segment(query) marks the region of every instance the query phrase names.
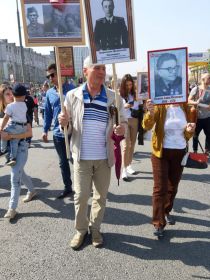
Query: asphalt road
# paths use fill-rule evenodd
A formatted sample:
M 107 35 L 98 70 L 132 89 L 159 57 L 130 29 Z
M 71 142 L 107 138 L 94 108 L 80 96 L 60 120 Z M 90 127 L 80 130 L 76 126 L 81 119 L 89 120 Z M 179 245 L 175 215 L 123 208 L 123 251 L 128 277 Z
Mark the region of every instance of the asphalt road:
M 57 201 L 56 196 L 62 188 L 61 177 L 56 153 L 51 139 L 47 144 L 40 142 L 41 128 L 35 126 L 34 133 L 33 147 L 29 150 L 29 158 L 25 170 L 32 178 L 34 184 L 39 193 L 37 199 L 25 205 L 21 200 L 26 193 L 26 188 L 22 188 L 18 209 L 19 214 L 15 220 L 10 223 L 3 218 L 8 206 L 10 191 L 10 167 L 2 167 L 4 160 L 0 158 L 0 280 L 59 280 L 118 279 L 122 280 L 135 279 L 210 279 L 210 176 L 209 169 L 201 170 L 185 169 L 174 207 L 174 214 L 178 222 L 173 226 L 167 226 L 165 239 L 157 240 L 153 235 L 153 228 L 151 224 L 151 196 L 153 183 L 150 159 L 150 142 L 146 141 L 144 146 L 136 146 L 136 150 L 134 162 L 134 169 L 139 173 L 132 177 L 130 182 L 121 181 L 118 187 L 113 169 L 111 183 L 102 230 L 105 241 L 104 248 L 96 249 L 92 246 L 89 237 L 81 250 L 76 252 L 69 247 L 69 241 L 74 233 L 74 210 L 73 201 L 69 198 Z

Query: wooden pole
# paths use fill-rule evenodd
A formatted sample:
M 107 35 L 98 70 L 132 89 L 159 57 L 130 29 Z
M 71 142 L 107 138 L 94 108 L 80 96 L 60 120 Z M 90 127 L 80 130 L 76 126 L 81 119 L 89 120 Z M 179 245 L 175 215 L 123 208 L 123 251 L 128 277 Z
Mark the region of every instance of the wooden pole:
M 60 48 L 56 46 L 55 48 L 56 62 L 57 69 L 58 85 L 58 90 L 60 98 L 61 110 L 62 113 L 65 113 L 64 101 L 64 97 L 62 87 L 62 85 L 61 73 L 60 66 L 59 52 L 58 48 Z M 70 159 L 70 151 L 68 135 L 67 127 L 65 125 L 64 130 L 65 141 L 66 149 L 67 159 Z
M 117 77 L 115 63 L 112 64 L 113 76 L 113 83 L 115 94 L 116 105 L 118 117 L 118 121 L 120 125 L 120 121 L 119 106 L 119 93 L 117 87 Z

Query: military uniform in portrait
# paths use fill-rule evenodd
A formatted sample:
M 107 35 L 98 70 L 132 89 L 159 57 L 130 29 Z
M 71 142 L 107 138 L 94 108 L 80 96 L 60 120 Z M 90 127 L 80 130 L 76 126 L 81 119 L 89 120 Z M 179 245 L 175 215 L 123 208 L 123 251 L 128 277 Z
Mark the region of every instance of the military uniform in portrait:
M 158 74 L 155 78 L 155 97 L 164 96 L 182 95 L 182 78 L 180 77 L 176 77 L 176 79 L 172 82 L 167 85 L 159 75 Z
M 27 27 L 29 39 L 31 37 L 43 37 L 44 35 L 44 29 L 43 24 L 36 23 L 38 24 L 35 25 L 29 24 Z
M 97 51 L 102 50 L 108 50 L 117 49 L 128 48 L 128 33 L 124 18 L 120 17 L 113 16 L 113 17 L 112 21 L 108 21 L 105 17 L 97 20 L 94 32 L 94 36 L 96 49 Z

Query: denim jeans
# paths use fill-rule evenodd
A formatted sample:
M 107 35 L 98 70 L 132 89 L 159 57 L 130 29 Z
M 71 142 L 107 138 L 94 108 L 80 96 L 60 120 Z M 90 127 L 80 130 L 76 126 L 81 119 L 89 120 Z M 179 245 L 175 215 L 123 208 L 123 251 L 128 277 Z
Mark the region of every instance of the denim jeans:
M 6 127 L 5 131 L 11 134 L 20 134 L 25 132 L 26 130 L 26 126 L 22 125 L 14 124 L 15 123 L 11 123 Z M 18 144 L 20 140 L 18 139 L 13 139 L 11 140 L 10 141 L 9 158 L 12 159 L 16 159 L 17 156 Z M 1 140 L 1 150 L 2 152 L 6 150 L 7 148 L 7 141 L 3 140 Z
M 56 150 L 59 158 L 59 164 L 61 171 L 61 173 L 65 189 L 65 190 L 72 191 L 72 184 L 70 168 L 68 159 L 67 158 L 66 152 L 65 139 L 61 137 L 53 136 L 53 139 L 55 147 Z
M 25 141 L 20 141 L 18 145 L 17 155 L 16 159 L 16 163 L 11 169 L 11 195 L 9 204 L 9 208 L 14 209 L 16 209 L 18 204 L 19 197 L 21 188 L 21 181 L 28 189 L 28 191 L 32 192 L 34 188 L 31 180 L 30 177 L 28 177 L 24 171 L 24 167 L 26 163 L 28 156 L 28 143 Z

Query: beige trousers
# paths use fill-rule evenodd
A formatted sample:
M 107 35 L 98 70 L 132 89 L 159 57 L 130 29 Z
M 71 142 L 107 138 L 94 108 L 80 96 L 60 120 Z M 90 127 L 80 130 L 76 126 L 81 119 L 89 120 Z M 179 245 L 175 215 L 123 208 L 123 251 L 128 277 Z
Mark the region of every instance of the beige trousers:
M 138 128 L 138 119 L 136 118 L 129 118 L 128 121 L 128 127 L 127 134 L 126 138 L 122 141 L 122 155 L 123 167 L 126 167 L 130 165 L 132 161 L 133 157 L 134 150 L 137 136 Z
M 100 226 L 102 222 L 105 210 L 106 200 L 107 195 L 109 186 L 110 185 L 111 169 L 108 165 L 108 160 L 82 160 L 79 162 L 74 161 L 74 186 L 75 194 L 74 198 L 75 210 L 75 228 L 78 232 L 82 233 L 86 233 L 88 229 L 88 226 L 90 226 L 94 229 L 100 230 Z M 93 194 L 90 212 L 90 218 L 88 218 L 88 201 L 91 195 L 93 189 Z

